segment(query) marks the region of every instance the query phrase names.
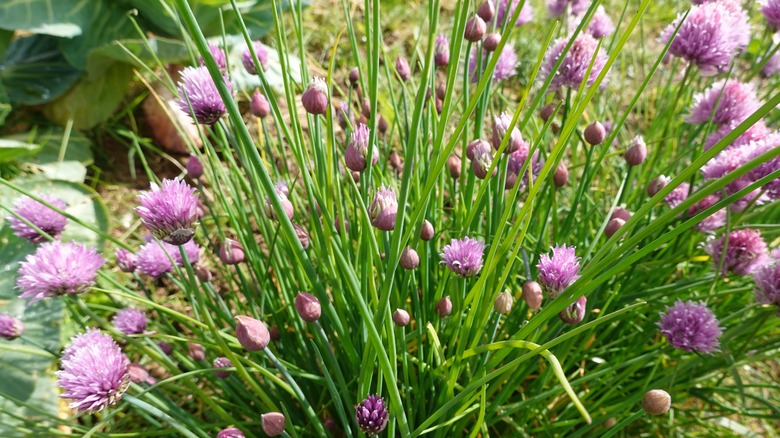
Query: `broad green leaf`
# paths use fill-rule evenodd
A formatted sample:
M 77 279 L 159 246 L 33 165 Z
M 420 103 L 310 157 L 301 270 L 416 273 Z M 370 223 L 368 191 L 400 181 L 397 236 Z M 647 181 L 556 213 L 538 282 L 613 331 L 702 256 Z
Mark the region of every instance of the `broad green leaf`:
M 87 61 L 91 50 L 101 47 L 115 40 L 137 37 L 137 32 L 128 16 L 131 8 L 124 2 L 112 0 L 90 0 L 89 13 L 85 18 L 87 24 L 80 35 L 70 39 L 59 39 L 59 46 L 65 58 L 71 65 L 81 69 L 86 69 Z
M 82 71 L 71 66 L 58 50 L 58 39 L 47 35 L 35 35 L 17 39 L 12 42 L 0 67 L 0 81 L 8 94 L 9 100 L 13 104 L 34 105 L 48 102 L 57 98 L 67 91 L 78 79 L 82 75 Z
M 154 61 L 153 53 L 163 63 L 177 63 L 188 59 L 189 54 L 183 42 L 171 39 L 151 37 L 147 40 L 148 48 L 145 41 L 138 39 L 132 39 L 116 41 L 102 47 L 93 50 L 90 55 L 87 72 L 91 75 L 97 75 L 106 64 L 113 62 L 123 62 L 139 68 L 143 67 L 141 63 L 148 65 Z
M 60 161 L 73 161 L 78 162 L 86 166 L 92 164 L 94 159 L 92 152 L 92 141 L 84 135 L 77 131 L 71 131 L 68 141 L 63 152 L 61 150 L 64 133 L 63 129 L 56 127 L 51 128 L 39 131 L 34 137 L 30 138 L 29 134 L 19 134 L 7 137 L 23 141 L 28 141 L 40 145 L 41 149 L 37 153 L 29 162 L 41 165 L 53 163 Z
M 0 138 L 0 163 L 5 163 L 25 156 L 34 154 L 40 147 L 39 145 L 27 143 L 9 138 Z
M 180 36 L 180 31 L 176 23 L 168 13 L 171 9 L 167 10 L 160 4 L 165 3 L 164 0 L 130 0 L 130 4 L 137 9 L 138 13 L 137 19 L 143 28 L 152 30 L 156 34 L 168 36 Z
M 81 34 L 83 27 L 87 26 L 93 0 L 13 0 L 0 3 L 0 28 L 10 30 L 24 30 L 32 33 L 45 34 L 60 37 L 71 38 Z

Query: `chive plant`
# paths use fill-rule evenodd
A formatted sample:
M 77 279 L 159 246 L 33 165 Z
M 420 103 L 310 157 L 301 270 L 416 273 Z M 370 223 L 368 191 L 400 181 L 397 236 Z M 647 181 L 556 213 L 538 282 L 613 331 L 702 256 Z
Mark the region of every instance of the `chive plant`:
M 445 11 L 438 0 L 421 3 L 411 42 L 387 45 L 380 0 L 341 4 L 343 27 L 333 34 L 327 65 L 315 67 L 306 50 L 314 25 L 302 3 L 268 2 L 275 26 L 261 44 L 244 27 L 236 0 L 224 12 L 243 24 L 244 65 L 227 65 L 219 42 L 205 40 L 188 1 L 174 0 L 171 9 L 190 48 L 193 66 L 183 71 L 178 104 L 201 128 L 203 149 L 192 146 L 187 171 L 176 180 L 155 181 L 140 196 L 138 242 L 111 239 L 117 262 L 92 270 L 63 249 L 56 261 L 47 253 L 61 228 L 46 227 L 62 217 L 79 222 L 59 201 L 0 179 L 0 184 L 26 195 L 21 208 L 6 207 L 17 235 L 40 244 L 19 269 L 20 296 L 64 301 L 78 336 L 66 343 L 57 374 L 73 415 L 46 416 L 18 427 L 23 432 L 92 436 L 372 436 L 603 436 L 718 431 L 725 416 L 758 430 L 771 427 L 779 395 L 768 370 L 780 346 L 778 248 L 780 141 L 773 110 L 780 102 L 767 68 L 778 47 L 760 27 L 774 25 L 776 3 L 768 2 L 752 19 L 736 0 L 720 0 L 691 6 L 673 3 L 680 15 L 671 23 L 655 23 L 652 1 L 625 2 L 549 0 L 546 7 L 530 0 L 462 1 Z M 244 68 L 259 78 L 259 89 L 233 90 L 230 70 Z M 17 320 L 3 316 L 2 334 L 13 348 L 27 348 Z M 274 90 L 267 78 L 268 62 L 278 62 L 283 87 Z M 248 113 L 240 112 L 240 100 L 250 101 Z

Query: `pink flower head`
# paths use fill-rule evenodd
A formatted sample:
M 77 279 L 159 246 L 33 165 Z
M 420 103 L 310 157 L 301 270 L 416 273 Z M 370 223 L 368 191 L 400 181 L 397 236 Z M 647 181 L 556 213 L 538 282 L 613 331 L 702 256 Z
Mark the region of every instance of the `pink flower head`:
M 268 68 L 269 54 L 268 47 L 256 40 L 253 44 L 253 48 L 263 70 L 264 71 Z M 242 63 L 246 71 L 251 75 L 257 75 L 258 73 L 251 53 L 248 47 L 242 52 Z
M 594 14 L 588 27 L 587 32 L 591 34 L 594 38 L 599 39 L 612 34 L 615 30 L 615 26 L 610 16 L 606 12 L 603 6 L 599 5 Z
M 167 273 L 173 271 L 174 263 L 178 266 L 183 266 L 183 261 L 178 247 L 164 242 L 157 241 L 153 241 L 145 244 L 140 248 L 137 254 L 137 270 L 142 273 L 150 276 L 154 278 L 158 278 Z M 200 248 L 193 240 L 183 245 L 186 254 L 189 262 L 193 265 L 199 261 Z
M 476 239 L 465 237 L 462 240 L 452 239 L 449 245 L 444 246 L 443 251 L 440 255 L 443 259 L 442 263 L 446 264 L 450 271 L 461 277 L 470 277 L 478 274 L 482 267 L 483 263 L 483 255 L 486 245 L 482 242 Z
M 16 285 L 21 291 L 20 298 L 31 298 L 31 304 L 47 297 L 69 294 L 78 294 L 83 292 L 94 285 L 98 270 L 106 262 L 94 248 L 73 242 L 65 243 L 58 241 L 42 243 L 33 255 L 28 255 L 24 261 L 20 262 L 19 276 Z
M 780 29 L 780 0 L 763 0 L 762 5 L 761 11 L 765 18 L 770 29 L 776 32 Z
M 752 143 L 745 158 L 749 161 L 756 158 L 769 151 L 780 147 L 780 132 L 774 132 L 759 141 Z M 748 178 L 753 181 L 759 180 L 780 169 L 780 157 L 775 157 L 758 166 L 748 173 Z M 769 196 L 774 199 L 780 199 L 780 178 L 775 178 L 764 186 Z
M 181 97 L 176 101 L 182 111 L 194 117 L 197 123 L 207 125 L 213 125 L 227 112 L 226 107 L 209 72 L 205 66 L 198 67 L 189 67 L 185 68 L 181 75 L 181 80 L 179 83 L 179 93 Z M 231 83 L 225 79 L 225 82 L 229 90 L 233 89 Z
M 378 395 L 368 395 L 368 397 L 355 407 L 355 416 L 358 427 L 368 435 L 377 435 L 383 431 L 386 427 L 389 419 L 389 409 L 383 398 Z
M 142 334 L 145 330 L 148 323 L 146 314 L 142 310 L 135 308 L 129 307 L 121 310 L 113 317 L 112 322 L 119 331 L 127 335 Z
M 759 267 L 770 262 L 767 245 L 758 231 L 751 229 L 733 230 L 728 236 L 728 240 L 723 236 L 708 243 L 704 250 L 712 257 L 713 265 L 717 268 L 721 267 L 723 275 L 732 272 L 738 275 L 744 275 L 749 274 Z
M 520 178 L 520 172 L 522 167 L 529 158 L 527 150 L 521 149 L 510 154 L 507 163 L 507 173 L 505 185 L 506 190 L 512 189 L 519 178 L 520 184 L 521 189 L 529 185 L 534 177 L 539 174 L 544 164 L 544 160 L 538 159 L 539 154 L 537 150 L 530 158 L 531 160 L 522 178 Z
M 449 45 L 449 41 L 448 37 L 444 34 L 440 34 L 435 38 L 434 55 L 434 61 L 436 66 L 443 67 L 448 65 L 450 57 Z
M 26 196 L 16 201 L 14 212 L 28 221 L 53 238 L 57 238 L 64 229 L 67 223 L 67 218 L 63 215 L 53 210 L 41 203 Z M 40 243 L 48 240 L 44 236 L 20 219 L 10 214 L 7 219 L 10 226 L 14 231 L 14 234 L 33 243 Z M 65 202 L 60 199 L 44 194 L 38 196 L 48 203 L 62 210 L 66 208 Z
M 579 15 L 586 11 L 590 5 L 590 0 L 547 0 L 547 6 L 551 17 L 558 17 L 564 14 L 567 10 L 573 15 Z
M 517 55 L 512 45 L 506 44 L 500 54 L 493 73 L 493 81 L 500 81 L 506 79 L 515 74 L 518 63 Z M 487 66 L 490 54 L 486 51 L 482 51 L 481 62 L 481 68 L 477 72 L 477 49 L 475 48 L 471 53 L 469 60 L 469 72 L 472 83 L 477 83 L 481 77 L 481 75 Z M 494 51 L 493 56 L 497 56 Z
M 726 149 L 735 148 L 752 142 L 761 140 L 770 134 L 770 130 L 761 119 L 751 126 L 729 145 Z M 733 131 L 741 122 L 733 121 L 723 125 L 709 134 L 705 141 L 703 146 L 705 151 L 708 150 L 727 135 Z
M 575 254 L 576 247 L 565 245 L 552 247 L 552 258 L 547 254 L 542 254 L 537 267 L 539 271 L 538 280 L 551 299 L 555 299 L 565 290 L 579 278 L 580 258 Z
M 755 293 L 756 301 L 761 304 L 774 304 L 780 307 L 780 262 L 773 260 L 773 262 L 762 266 L 756 269 L 753 274 L 756 285 Z
M 717 319 L 710 309 L 703 303 L 698 303 L 691 301 L 683 302 L 678 300 L 675 305 L 666 309 L 666 313 L 660 313 L 661 320 L 657 323 L 661 332 L 673 347 L 690 352 L 695 351 L 701 353 L 709 354 L 718 348 L 722 330 Z
M 771 77 L 780 72 L 780 53 L 775 53 L 766 63 L 762 68 L 760 73 L 762 77 L 767 78 Z
M 712 122 L 716 125 L 722 125 L 742 122 L 761 106 L 752 83 L 744 83 L 734 79 L 724 81 L 718 81 L 705 91 L 694 96 L 694 103 L 686 122 L 694 124 L 707 123 L 712 117 Z
M 725 209 L 720 209 L 704 219 L 696 225 L 696 229 L 701 232 L 709 234 L 713 234 L 720 228 L 726 224 L 726 218 L 727 214 Z M 691 217 L 708 208 L 720 201 L 720 196 L 712 194 L 705 197 L 688 209 L 688 215 Z
M 547 54 L 541 68 L 542 77 L 554 76 L 550 85 L 553 90 L 562 87 L 568 87 L 577 90 L 584 79 L 587 86 L 591 86 L 600 74 L 607 62 L 607 57 L 603 49 L 598 46 L 598 41 L 589 34 L 582 34 L 577 37 L 557 70 L 553 71 L 555 66 L 569 42 L 570 37 L 562 37 L 555 40 Z M 589 75 L 585 78 L 592 61 L 592 64 Z
M 372 225 L 381 230 L 386 231 L 394 230 L 398 206 L 395 191 L 388 187 L 382 186 L 376 193 L 368 209 L 368 212 Z
M 664 199 L 664 200 L 670 208 L 675 208 L 688 198 L 690 190 L 690 183 L 684 182 L 671 191 Z
M 194 234 L 198 215 L 198 198 L 194 188 L 190 186 L 183 180 L 172 180 L 164 179 L 161 187 L 154 183 L 150 184 L 150 190 L 142 192 L 137 196 L 141 205 L 135 209 L 141 217 L 143 222 L 150 230 L 154 236 L 163 241 L 175 245 L 181 245 L 191 240 Z
M 712 75 L 724 72 L 729 68 L 734 57 L 745 49 L 750 39 L 750 28 L 747 14 L 738 3 L 732 0 L 727 0 L 716 2 L 710 2 L 692 6 L 691 10 L 674 39 L 669 49 L 670 54 L 684 59 L 697 66 L 703 75 Z M 666 43 L 672 36 L 680 21 L 685 17 L 681 13 L 676 20 L 664 29 L 659 39 L 660 43 Z
M 514 14 L 521 0 L 498 0 L 498 8 L 494 23 L 498 27 L 502 26 L 505 20 L 511 18 Z M 530 22 L 533 18 L 533 10 L 530 0 L 525 0 L 524 4 L 514 25 L 519 27 Z
M 96 412 L 115 404 L 119 401 L 129 385 L 130 379 L 128 368 L 130 362 L 113 339 L 97 330 L 89 330 L 85 333 L 81 334 L 73 338 L 70 345 L 66 348 L 61 363 L 61 370 L 57 372 L 58 385 L 65 390 L 60 397 L 72 400 L 69 407 L 80 412 Z
M 214 59 L 215 62 L 219 69 L 223 71 L 227 69 L 227 65 L 225 52 L 216 44 L 209 44 L 208 47 L 209 51 Z M 200 65 L 205 66 L 205 62 L 202 56 L 199 56 Z

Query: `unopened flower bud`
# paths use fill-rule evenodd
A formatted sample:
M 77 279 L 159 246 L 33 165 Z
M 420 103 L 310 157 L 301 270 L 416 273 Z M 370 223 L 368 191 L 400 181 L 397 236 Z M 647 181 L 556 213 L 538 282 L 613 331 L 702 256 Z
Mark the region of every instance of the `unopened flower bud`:
M 293 224 L 293 227 L 300 242 L 303 248 L 306 249 L 309 247 L 309 236 L 305 228 L 297 224 Z
M 189 343 L 188 346 L 189 354 L 192 359 L 196 361 L 203 361 L 205 358 L 205 350 L 203 346 L 199 344 L 193 343 Z
M 559 313 L 559 317 L 564 323 L 573 325 L 581 322 L 584 318 L 586 311 L 586 304 L 587 300 L 585 296 L 580 296 L 576 301 L 565 308 L 564 310 Z
M 409 270 L 415 269 L 419 266 L 420 260 L 418 255 L 416 251 L 410 247 L 407 246 L 402 252 L 400 260 L 400 264 L 402 268 Z
M 540 284 L 535 281 L 528 281 L 523 284 L 522 289 L 522 295 L 524 300 L 528 306 L 531 310 L 536 311 L 540 308 L 543 300 L 543 292 Z
M 278 326 L 274 325 L 269 329 L 269 336 L 271 340 L 276 341 L 280 340 L 281 338 L 281 334 L 279 329 Z
M 403 169 L 403 163 L 399 155 L 396 151 L 392 151 L 389 157 L 388 162 L 389 166 L 394 170 L 399 173 L 402 173 Z
M 236 330 L 236 337 L 243 348 L 249 351 L 257 351 L 265 349 L 270 341 L 270 334 L 266 326 L 262 321 L 246 316 L 239 315 L 235 317 L 237 321 Z
M 222 262 L 229 265 L 235 265 L 244 261 L 245 257 L 244 250 L 240 242 L 232 239 L 226 238 L 219 250 L 219 257 Z
M 610 218 L 610 219 L 614 219 L 618 218 L 623 220 L 627 222 L 630 218 L 631 214 L 626 208 L 622 207 L 616 207 L 612 212 Z
M 492 0 L 485 0 L 478 8 L 477 15 L 485 21 L 483 22 L 490 22 L 495 15 L 496 10 Z
M 672 179 L 664 175 L 655 178 L 649 183 L 647 188 L 647 192 L 650 197 L 654 196 L 667 185 L 668 185 L 671 180 Z
M 450 176 L 454 179 L 460 178 L 461 172 L 461 159 L 455 155 L 451 155 L 447 161 L 447 165 Z
M 355 68 L 352 68 L 349 74 L 349 81 L 351 85 L 356 85 L 358 82 L 360 78 L 360 73 L 358 67 L 353 67 Z
M 228 368 L 232 368 L 233 366 L 232 362 L 228 358 L 224 357 L 217 357 L 213 362 L 213 367 L 219 369 Z M 214 372 L 217 378 L 225 378 L 229 377 L 231 373 L 230 371 L 219 370 Z
M 545 105 L 540 111 L 540 116 L 545 123 L 549 120 L 550 117 L 554 114 L 556 106 L 554 103 L 552 103 Z
M 379 119 L 377 123 L 377 128 L 379 132 L 383 134 L 387 131 L 389 127 L 388 123 L 384 117 L 380 115 Z
M 407 60 L 403 56 L 398 56 L 396 60 L 395 68 L 401 80 L 405 82 L 410 78 L 411 74 L 411 70 Z
M 464 34 L 464 38 L 468 41 L 473 42 L 477 42 L 481 40 L 484 36 L 486 32 L 487 27 L 485 21 L 478 16 L 474 16 L 466 22 Z
M 636 136 L 631 140 L 631 145 L 624 155 L 624 159 L 629 166 L 635 166 L 641 164 L 646 159 L 647 155 L 647 150 L 646 145 L 644 139 L 640 136 Z
M 116 264 L 119 269 L 124 272 L 131 273 L 135 271 L 137 267 L 137 256 L 134 254 L 124 249 L 120 248 L 115 251 L 116 260 Z
M 377 190 L 371 203 L 368 208 L 368 213 L 373 226 L 383 231 L 392 231 L 395 227 L 398 205 L 395 191 L 390 188 L 382 186 Z
M 434 62 L 436 66 L 440 67 L 444 67 L 448 65 L 450 57 L 449 46 L 449 41 L 446 35 L 438 35 L 435 41 L 434 52 Z
M 488 52 L 492 52 L 496 50 L 501 41 L 501 33 L 495 32 L 487 35 L 483 42 L 483 46 L 484 50 Z
M 244 433 L 240 429 L 233 427 L 229 427 L 221 430 L 216 436 L 216 438 L 245 438 Z
M 444 318 L 448 316 L 452 311 L 452 302 L 449 296 L 445 296 L 437 302 L 435 310 L 439 317 Z
M 295 298 L 295 307 L 300 317 L 307 322 L 315 322 L 321 317 L 321 304 L 317 297 L 311 294 L 303 292 L 299 292 Z
M 427 220 L 424 220 L 420 233 L 420 238 L 424 241 L 430 241 L 434 236 L 434 228 L 432 224 Z
M 269 412 L 261 415 L 261 422 L 263 431 L 269 436 L 279 436 L 284 432 L 285 428 L 286 421 L 285 417 L 282 413 L 278 412 Z
M 403 327 L 409 324 L 410 320 L 410 315 L 406 310 L 402 309 L 396 309 L 392 315 L 392 319 L 395 324 L 400 327 Z
M 563 161 L 560 161 L 554 173 L 553 177 L 553 181 L 556 187 L 560 188 L 567 184 L 569 176 L 568 169 Z
M 443 100 L 446 96 L 446 86 L 444 83 L 440 83 L 436 88 L 436 94 L 437 98 Z
M 203 165 L 198 157 L 191 154 L 186 166 L 187 176 L 191 179 L 198 179 L 203 175 L 204 171 Z
M 162 341 L 160 341 L 159 343 L 158 341 L 158 346 L 162 352 L 168 356 L 172 354 L 173 350 L 172 346 Z
M 507 315 L 509 314 L 513 306 L 514 300 L 510 292 L 505 291 L 500 293 L 499 293 L 494 302 L 494 308 L 495 312 L 500 314 Z
M 301 97 L 301 101 L 303 106 L 308 113 L 316 115 L 321 115 L 326 113 L 329 104 L 328 91 L 327 85 L 323 79 L 318 77 L 315 77 Z
M 586 127 L 583 134 L 585 139 L 589 144 L 593 145 L 597 145 L 603 142 L 606 136 L 606 132 L 605 128 L 599 121 L 595 121 Z
M 609 221 L 606 226 L 604 232 L 607 237 L 612 237 L 626 222 L 622 219 L 618 218 L 614 218 Z
M 255 90 L 251 98 L 250 103 L 250 113 L 256 117 L 264 118 L 270 114 L 270 104 L 266 98 L 259 90 Z
M 128 374 L 131 381 L 137 384 L 141 384 L 144 383 L 152 385 L 156 383 L 156 379 L 150 376 L 148 370 L 142 365 L 138 363 L 130 363 L 127 368 Z
M 194 268 L 195 273 L 198 278 L 201 282 L 209 282 L 212 278 L 212 274 L 210 270 L 204 266 L 197 264 Z
M 8 314 L 0 313 L 0 337 L 10 341 L 20 337 L 24 332 L 24 325 L 22 321 Z
M 672 400 L 670 396 L 666 391 L 659 389 L 654 389 L 647 392 L 642 399 L 642 408 L 648 413 L 652 415 L 661 415 L 666 413 L 670 409 Z
M 493 158 L 490 147 L 486 142 L 482 142 L 473 149 L 473 159 L 471 160 L 472 170 L 477 178 L 484 179 L 488 176 L 488 172 L 493 161 Z M 493 175 L 497 174 L 497 167 L 493 167 Z

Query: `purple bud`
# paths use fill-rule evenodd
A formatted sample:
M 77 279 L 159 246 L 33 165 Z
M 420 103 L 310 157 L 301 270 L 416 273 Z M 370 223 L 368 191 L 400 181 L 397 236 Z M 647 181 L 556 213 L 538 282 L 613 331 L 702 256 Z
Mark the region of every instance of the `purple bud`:
M 296 296 L 294 301 L 295 307 L 300 317 L 307 322 L 315 322 L 321 317 L 321 304 L 317 297 L 311 294 L 303 292 L 299 292 Z
M 392 315 L 392 319 L 395 324 L 400 327 L 403 327 L 409 324 L 410 320 L 410 315 L 406 310 L 402 309 L 396 309 Z
M 267 69 L 268 65 L 269 55 L 268 49 L 265 45 L 258 41 L 254 41 L 252 45 L 263 72 Z M 254 59 L 248 47 L 242 52 L 242 63 L 246 71 L 251 75 L 257 75 L 258 72 L 255 66 Z
M 488 52 L 492 52 L 496 50 L 501 42 L 501 33 L 495 32 L 487 35 L 483 42 L 483 46 L 484 50 Z
M 540 110 L 540 116 L 545 123 L 546 123 L 553 114 L 555 111 L 556 106 L 555 103 L 551 103 L 546 105 Z
M 386 133 L 386 132 L 389 127 L 388 123 L 385 118 L 384 118 L 381 114 L 377 123 L 377 128 L 379 132 L 383 134 Z
M 146 383 L 152 385 L 156 383 L 156 379 L 150 376 L 148 371 L 143 365 L 136 363 L 130 363 L 127 368 L 128 374 L 131 381 L 138 384 Z
M 376 193 L 371 203 L 368 208 L 368 213 L 371 220 L 371 224 L 382 231 L 390 231 L 395 228 L 396 218 L 398 206 L 395 191 L 390 188 L 382 186 Z
M 326 113 L 329 104 L 328 91 L 327 85 L 323 79 L 318 77 L 315 77 L 301 97 L 301 101 L 304 108 L 308 113 L 316 115 L 321 115 Z
M 244 433 L 239 429 L 234 427 L 230 427 L 222 430 L 217 434 L 216 438 L 245 438 Z
M 553 178 L 554 185 L 559 188 L 567 184 L 569 176 L 568 170 L 564 162 L 560 161 L 554 173 Z
M 586 311 L 586 304 L 587 300 L 585 296 L 581 296 L 573 303 L 568 306 L 562 311 L 559 313 L 559 317 L 564 323 L 573 325 L 581 322 L 584 318 Z
M 625 152 L 624 158 L 626 162 L 629 166 L 635 166 L 641 164 L 646 159 L 647 155 L 647 149 L 644 140 L 641 136 L 637 136 L 632 139 L 630 148 Z
M 498 294 L 494 302 L 494 311 L 499 314 L 508 315 L 513 307 L 514 300 L 510 292 L 506 291 Z
M 466 22 L 464 34 L 464 38 L 468 41 L 473 42 L 477 42 L 481 40 L 484 36 L 486 32 L 487 27 L 485 21 L 478 16 L 474 16 Z
M 309 236 L 305 228 L 297 224 L 293 224 L 297 236 L 303 248 L 306 249 L 309 247 Z
M 504 112 L 494 117 L 494 120 L 492 132 L 492 145 L 495 150 L 499 150 L 503 139 L 509 130 L 512 121 L 512 117 L 508 112 Z M 511 131 L 509 141 L 504 151 L 505 154 L 509 154 L 519 150 L 529 150 L 529 144 L 523 140 L 522 136 L 516 125 Z
M 395 67 L 398 74 L 401 80 L 405 82 L 410 78 L 411 74 L 411 70 L 407 60 L 403 57 L 399 55 L 396 60 Z
M 219 252 L 219 257 L 222 262 L 229 265 L 235 265 L 245 261 L 245 255 L 244 250 L 240 242 L 229 238 L 226 238 L 220 247 Z
M 420 233 L 420 238 L 424 241 L 430 241 L 434 236 L 434 228 L 432 224 L 427 220 L 424 220 Z
M 615 219 L 617 218 L 627 222 L 631 217 L 631 214 L 626 208 L 622 207 L 616 207 L 612 212 L 610 219 Z
M 619 218 L 616 218 L 609 220 L 606 226 L 604 232 L 607 237 L 611 237 L 625 224 L 625 220 Z
M 441 83 L 437 86 L 436 91 L 436 95 L 438 99 L 442 99 L 443 100 L 446 96 L 446 87 L 445 83 Z
M 605 128 L 599 121 L 595 121 L 586 127 L 584 131 L 584 137 L 587 142 L 592 145 L 597 145 L 603 142 L 606 136 L 606 132 Z
M 485 21 L 483 22 L 490 22 L 495 15 L 496 10 L 492 0 L 486 0 L 480 4 L 477 11 L 477 15 Z
M 203 361 L 205 358 L 205 350 L 203 346 L 199 344 L 193 343 L 189 343 L 188 346 L 189 354 L 192 359 L 196 361 Z
M 670 409 L 672 400 L 670 396 L 666 391 L 659 389 L 654 389 L 647 392 L 642 399 L 642 407 L 644 411 L 652 415 L 661 415 L 666 413 Z
M 278 326 L 274 325 L 270 328 L 269 333 L 269 335 L 271 340 L 277 341 L 281 339 L 281 334 L 279 329 Z
M 436 66 L 440 67 L 444 67 L 448 65 L 450 57 L 449 46 L 449 41 L 446 35 L 441 34 L 437 36 L 435 41 L 434 52 L 434 62 Z
M 540 308 L 543 300 L 543 293 L 540 284 L 534 281 L 528 281 L 523 284 L 522 289 L 522 295 L 524 300 L 528 306 L 531 310 L 536 311 Z
M 652 180 L 648 185 L 647 190 L 648 195 L 651 197 L 655 196 L 658 192 L 662 190 L 672 179 L 664 175 L 661 175 Z
M 235 317 L 237 321 L 236 330 L 236 337 L 243 348 L 249 351 L 257 351 L 265 349 L 270 341 L 270 334 L 266 326 L 262 321 L 246 316 L 239 315 Z
M 349 74 L 349 81 L 351 85 L 356 85 L 358 82 L 360 78 L 360 73 L 358 67 L 353 67 L 355 68 L 352 68 Z
M 269 436 L 279 436 L 284 432 L 285 428 L 286 421 L 285 417 L 282 413 L 278 412 L 269 412 L 261 415 L 261 422 L 263 431 Z
M 416 269 L 419 265 L 420 259 L 416 251 L 410 247 L 407 246 L 403 251 L 401 255 L 400 262 L 401 267 L 405 269 L 410 270 Z
M 200 178 L 203 174 L 204 169 L 202 164 L 198 157 L 191 154 L 186 166 L 187 176 L 191 179 L 196 179 Z
M 398 173 L 403 173 L 403 163 L 399 155 L 396 151 L 392 151 L 389 157 L 388 162 L 389 166 Z
M 18 319 L 8 314 L 0 313 L 0 337 L 10 341 L 15 339 L 19 337 L 23 334 L 24 330 L 24 324 Z
M 489 169 L 493 161 L 493 157 L 491 153 L 491 149 L 487 142 L 480 142 L 473 148 L 472 153 L 473 157 L 471 161 L 472 166 L 472 170 L 477 178 L 484 179 L 487 177 Z M 493 168 L 493 177 L 497 172 L 497 166 Z
M 232 363 L 228 358 L 224 357 L 217 357 L 213 362 L 213 367 L 219 369 L 225 368 L 229 368 L 234 367 Z M 229 377 L 231 373 L 230 371 L 219 370 L 214 372 L 217 378 L 225 378 Z
M 259 90 L 255 90 L 251 98 L 250 103 L 250 113 L 256 117 L 265 118 L 270 112 L 270 105 L 268 101 L 265 96 L 261 94 Z
M 383 398 L 378 395 L 369 395 L 362 402 L 355 407 L 355 417 L 359 428 L 367 434 L 372 435 L 376 435 L 380 433 L 386 428 L 389 418 L 389 411 Z
M 277 195 L 278 195 L 286 216 L 291 220 L 293 219 L 294 215 L 294 208 L 291 201 L 289 199 L 281 190 L 277 190 Z M 276 212 L 269 195 L 266 199 L 266 213 L 270 220 L 274 220 L 278 219 Z
M 158 346 L 162 352 L 168 356 L 172 354 L 173 350 L 172 346 L 162 341 L 160 341 L 159 343 L 158 341 Z
M 461 159 L 455 155 L 451 155 L 447 161 L 447 165 L 449 173 L 452 179 L 456 179 L 460 178 L 461 172 Z
M 445 296 L 437 302 L 436 307 L 435 305 L 435 310 L 439 317 L 444 318 L 448 316 L 452 311 L 452 302 L 449 296 Z
M 352 132 L 350 141 L 345 151 L 345 165 L 351 170 L 357 172 L 361 172 L 367 168 L 367 159 L 370 136 L 370 129 L 362 123 Z M 378 148 L 374 146 L 372 154 L 371 166 L 378 162 L 379 154 Z

